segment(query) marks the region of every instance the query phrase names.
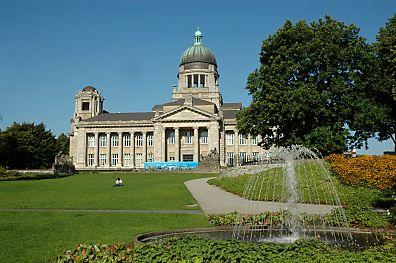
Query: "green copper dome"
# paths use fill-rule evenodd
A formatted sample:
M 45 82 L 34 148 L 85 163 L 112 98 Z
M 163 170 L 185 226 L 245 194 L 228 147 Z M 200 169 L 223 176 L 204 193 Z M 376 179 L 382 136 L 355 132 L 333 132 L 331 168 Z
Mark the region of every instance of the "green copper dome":
M 180 61 L 180 66 L 184 64 L 196 62 L 202 62 L 212 64 L 216 66 L 217 66 L 217 62 L 215 57 L 211 50 L 202 44 L 202 34 L 198 29 L 195 33 L 194 38 L 194 45 L 191 47 L 185 50 L 182 55 Z

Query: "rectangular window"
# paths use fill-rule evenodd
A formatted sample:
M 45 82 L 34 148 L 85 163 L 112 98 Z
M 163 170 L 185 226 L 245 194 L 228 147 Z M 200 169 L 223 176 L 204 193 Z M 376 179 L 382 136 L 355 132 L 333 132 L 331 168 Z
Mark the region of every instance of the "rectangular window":
M 247 140 L 245 135 L 241 134 L 239 134 L 239 145 L 246 145 L 247 144 Z
M 111 162 L 112 166 L 116 166 L 118 163 L 118 154 L 112 154 L 112 161 Z
M 82 111 L 89 111 L 89 102 L 82 102 Z
M 136 166 L 141 166 L 143 163 L 143 154 L 141 153 L 136 153 Z
M 226 135 L 226 145 L 233 145 L 234 143 L 234 133 L 230 132 L 227 132 Z
M 252 161 L 259 161 L 260 155 L 259 157 L 259 152 L 252 152 Z
M 112 147 L 118 147 L 119 145 L 119 138 L 118 134 L 113 135 L 111 137 Z
M 135 136 L 136 142 L 136 147 L 142 147 L 143 145 L 143 141 L 142 134 L 138 134 Z
M 168 144 L 175 144 L 175 133 L 174 131 L 170 131 L 168 134 Z
M 93 135 L 88 135 L 88 147 L 95 147 L 95 136 Z
M 239 163 L 241 164 L 245 164 L 247 160 L 247 157 L 246 152 L 240 152 L 239 155 Z
M 130 134 L 125 134 L 124 137 L 124 146 L 126 147 L 130 147 L 131 145 L 131 139 Z
M 107 147 L 107 136 L 105 135 L 101 135 L 99 138 L 100 143 L 100 147 Z
M 205 75 L 204 74 L 200 74 L 200 82 L 199 87 L 205 87 Z
M 192 75 L 187 75 L 187 87 L 191 88 L 192 86 Z
M 147 154 L 147 158 L 148 160 L 146 161 L 150 162 L 154 162 L 154 154 L 150 152 L 150 153 Z
M 253 145 L 257 145 L 258 143 L 258 136 L 254 136 L 256 137 L 252 137 L 251 140 L 251 144 Z
M 124 156 L 123 163 L 124 161 L 124 166 L 130 166 L 131 164 L 131 160 L 130 156 L 131 157 L 130 153 L 125 153 Z
M 198 79 L 199 75 L 198 74 L 194 74 L 193 77 L 193 82 L 194 80 L 193 87 L 198 87 Z
M 106 154 L 100 154 L 100 166 L 102 166 L 106 165 L 107 161 L 107 157 Z
M 208 130 L 203 130 L 202 132 L 201 130 L 200 137 L 200 143 L 203 144 L 208 144 Z
M 147 145 L 149 146 L 153 146 L 154 142 L 153 134 L 148 134 L 147 137 Z
M 192 162 L 193 160 L 193 155 L 183 155 L 183 161 L 186 162 Z
M 93 166 L 94 164 L 94 154 L 88 154 L 88 166 Z
M 232 152 L 227 152 L 227 165 L 232 166 L 234 165 L 234 153 Z
M 171 156 L 169 158 L 170 163 L 171 162 L 175 161 L 175 157 Z
M 185 134 L 185 144 L 192 144 L 193 139 L 192 132 L 190 131 L 186 131 Z

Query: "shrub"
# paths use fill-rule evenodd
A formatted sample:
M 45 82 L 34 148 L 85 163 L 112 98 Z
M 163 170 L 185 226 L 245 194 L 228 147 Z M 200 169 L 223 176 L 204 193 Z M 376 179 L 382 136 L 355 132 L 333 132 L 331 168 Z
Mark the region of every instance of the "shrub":
M 7 170 L 2 166 L 0 166 L 0 176 L 4 176 L 6 174 Z
M 225 214 L 215 215 L 209 215 L 208 218 L 210 223 L 217 226 L 229 226 L 243 224 L 249 224 L 268 225 L 272 224 L 274 226 L 278 225 L 281 221 L 281 212 L 270 212 L 266 212 L 255 215 L 247 214 L 239 214 L 238 212 L 234 212 Z
M 396 227 L 396 205 L 395 205 L 389 209 L 389 220 L 393 225 L 394 226 Z

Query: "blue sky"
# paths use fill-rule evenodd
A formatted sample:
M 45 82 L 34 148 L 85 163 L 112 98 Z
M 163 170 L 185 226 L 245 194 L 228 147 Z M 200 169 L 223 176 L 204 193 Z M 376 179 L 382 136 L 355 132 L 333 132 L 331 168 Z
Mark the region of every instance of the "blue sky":
M 328 15 L 347 24 L 353 23 L 361 29 L 360 34 L 370 42 L 374 41 L 378 31 L 396 11 L 396 1 L 392 0 L 323 0 L 233 1 L 203 0 L 197 1 L 101 0 L 0 0 L 0 114 L 2 118 L 0 127 L 3 131 L 13 122 L 43 122 L 56 135 L 69 132 L 71 119 L 74 109 L 74 97 L 80 89 L 88 85 L 96 87 L 105 98 L 105 109 L 111 112 L 131 112 L 150 111 L 153 105 L 171 101 L 172 85 L 177 83 L 178 64 L 182 52 L 193 44 L 193 35 L 197 27 L 203 32 L 203 41 L 214 53 L 218 62 L 220 77 L 220 86 L 225 102 L 242 102 L 246 107 L 251 99 L 245 89 L 246 80 L 249 73 L 259 66 L 258 59 L 261 42 L 280 28 L 287 19 L 296 22 L 303 19 L 310 22 Z M 369 150 L 358 153 L 380 154 L 385 150 L 392 150 L 392 142 L 379 143 L 370 139 Z

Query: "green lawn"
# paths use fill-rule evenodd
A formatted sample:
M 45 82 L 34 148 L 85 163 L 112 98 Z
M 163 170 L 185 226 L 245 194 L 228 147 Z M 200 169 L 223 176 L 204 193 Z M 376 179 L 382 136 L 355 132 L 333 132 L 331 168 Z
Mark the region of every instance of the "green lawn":
M 208 220 L 203 214 L 141 213 L 131 213 L 63 212 L 50 211 L 40 212 L 28 212 L 0 211 L 0 262 L 48 262 L 55 256 L 69 249 L 74 249 L 77 243 L 99 243 L 132 242 L 134 237 L 138 234 L 153 231 L 176 228 L 209 226 Z M 142 209 L 169 210 L 192 209 L 187 206 L 196 202 L 183 184 L 187 180 L 208 176 L 210 175 L 184 174 L 108 173 L 82 173 L 77 175 L 58 179 L 54 179 L 30 181 L 0 181 L 0 208 L 39 208 L 62 209 Z M 121 176 L 126 186 L 122 187 L 112 187 L 117 176 Z
M 74 209 L 182 209 L 188 209 L 187 205 L 191 205 L 195 202 L 188 190 L 184 187 L 183 182 L 187 180 L 194 179 L 206 175 L 186 174 L 168 174 L 128 173 L 83 173 L 73 176 L 56 179 L 40 180 L 18 181 L 4 181 L 0 182 L 0 208 L 51 208 Z M 112 187 L 118 175 L 122 177 L 125 187 Z

